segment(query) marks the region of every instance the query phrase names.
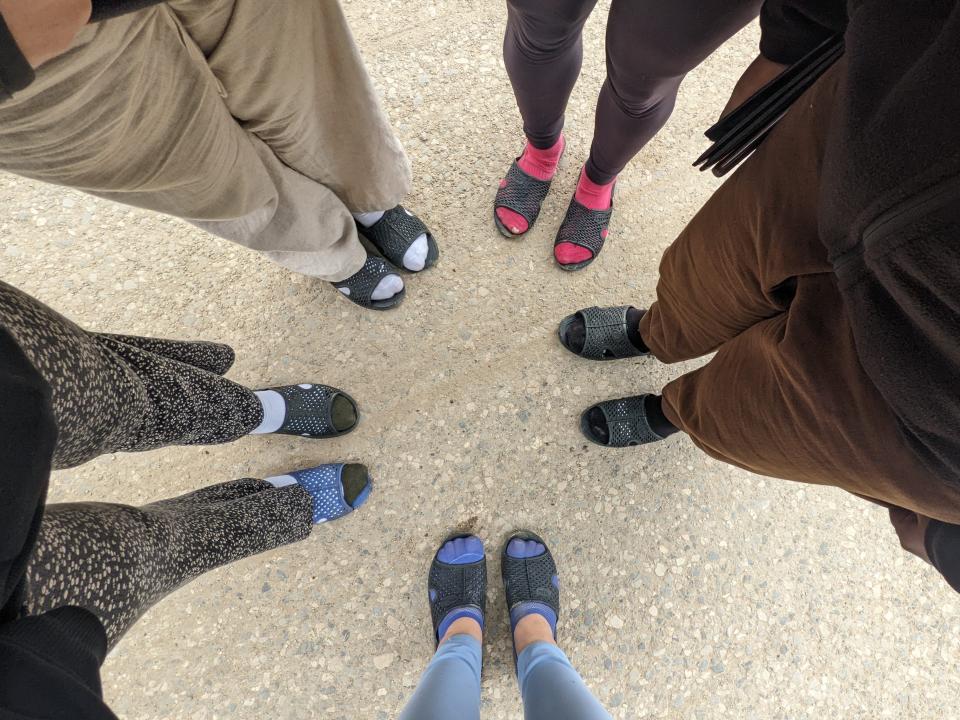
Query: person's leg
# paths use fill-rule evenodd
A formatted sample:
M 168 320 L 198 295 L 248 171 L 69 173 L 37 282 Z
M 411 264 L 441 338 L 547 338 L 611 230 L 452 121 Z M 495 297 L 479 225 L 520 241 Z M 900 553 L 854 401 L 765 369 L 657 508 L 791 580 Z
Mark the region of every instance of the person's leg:
M 566 106 L 581 69 L 582 59 L 582 29 L 597 0 L 559 0 L 547 3 L 540 0 L 507 0 L 508 16 L 503 48 L 504 63 L 511 82 L 523 122 L 527 143 L 516 163 L 502 183 L 495 207 L 496 217 L 503 231 L 512 236 L 520 236 L 528 230 L 539 212 L 539 206 L 548 188 L 543 185 L 552 179 L 564 149 L 562 133 Z M 507 197 L 504 192 L 511 183 L 515 186 Z
M 399 720 L 480 720 L 480 702 L 482 643 L 474 636 L 461 632 L 449 636 L 439 647 L 422 675 L 415 691 L 399 716 Z
M 508 538 L 501 555 L 501 568 L 517 664 L 517 671 L 526 720 L 609 720 L 610 716 L 590 692 L 556 643 L 557 629 L 560 612 L 560 586 L 558 569 L 552 554 L 542 538 L 529 531 L 518 531 Z
M 194 343 L 90 333 L 23 292 L 0 281 L 0 325 L 7 331 L 51 387 L 58 430 L 54 467 L 70 467 L 109 452 L 146 450 L 172 444 L 206 444 L 227 442 L 256 431 L 327 437 L 350 430 L 357 422 L 355 403 L 345 394 L 323 385 L 307 384 L 254 392 L 217 374 L 228 369 L 234 355 L 229 347 L 212 343 Z M 266 419 L 272 419 L 273 426 L 265 430 L 261 427 Z
M 67 604 L 90 610 L 103 623 L 111 648 L 144 612 L 168 594 L 206 572 L 228 563 L 305 538 L 314 524 L 336 519 L 363 505 L 372 487 L 366 467 L 359 465 L 327 465 L 262 480 L 247 478 L 212 486 L 179 497 L 138 507 L 98 503 L 53 504 L 46 507 L 35 550 L 29 562 L 22 615 L 33 616 Z
M 544 621 L 545 633 L 542 627 L 537 635 L 546 635 L 546 638 L 531 642 L 519 653 L 517 664 L 518 676 L 524 707 L 525 720 L 609 720 L 610 716 L 585 684 L 563 651 L 549 637 L 549 627 Z
M 662 257 L 656 300 L 640 319 L 640 336 L 657 360 L 670 363 L 693 359 L 710 353 L 759 322 L 783 313 L 791 301 L 795 278 L 829 272 L 831 267 L 818 234 L 817 217 L 820 164 L 839 75 L 839 64 L 830 70 L 794 105 L 758 150 L 715 192 Z
M 185 218 L 231 240 L 264 253 L 289 269 L 335 282 L 350 277 L 362 267 L 367 256 L 358 239 L 356 224 L 350 210 L 332 189 L 285 164 L 265 141 L 239 124 L 223 100 L 226 91 L 199 48 L 166 4 L 87 27 L 69 52 L 39 67 L 35 83 L 0 107 L 0 169 L 35 179 L 70 186 L 116 201 Z M 223 6 L 223 1 L 205 4 L 212 10 Z M 269 44 L 250 41 L 248 50 Z M 262 40 L 269 24 L 256 34 Z
M 613 0 L 606 31 L 607 77 L 598 99 L 594 135 L 590 155 L 580 177 L 574 197 L 575 203 L 591 212 L 568 217 L 555 243 L 554 254 L 561 266 L 580 267 L 594 258 L 605 239 L 606 224 L 593 243 L 582 244 L 566 239 L 565 226 L 569 223 L 581 223 L 587 228 L 592 213 L 606 213 L 611 207 L 615 179 L 626 165 L 663 126 L 672 112 L 681 82 L 688 73 L 758 14 L 761 0 L 680 0 L 676 3 L 639 0 Z M 569 228 L 569 236 L 575 238 L 581 234 Z
M 434 638 L 438 645 L 436 652 L 401 715 L 399 720 L 447 720 L 451 718 L 466 720 L 479 720 L 482 659 L 482 645 L 487 584 L 485 552 L 480 538 L 472 535 L 455 535 L 448 538 L 435 553 L 429 572 L 428 594 Z

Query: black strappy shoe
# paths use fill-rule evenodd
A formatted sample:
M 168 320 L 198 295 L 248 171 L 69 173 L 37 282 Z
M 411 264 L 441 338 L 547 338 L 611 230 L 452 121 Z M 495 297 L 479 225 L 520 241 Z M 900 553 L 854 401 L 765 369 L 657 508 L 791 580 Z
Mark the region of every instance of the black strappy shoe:
M 601 211 L 589 209 L 576 200 L 575 195 L 571 200 L 566 214 L 554 242 L 554 248 L 561 243 L 568 243 L 585 248 L 591 252 L 591 257 L 584 261 L 566 264 L 556 261 L 560 268 L 567 271 L 574 271 L 584 268 L 596 259 L 603 247 L 608 234 L 608 229 L 613 210 L 612 199 L 610 208 Z
M 383 278 L 389 275 L 400 275 L 400 270 L 384 258 L 369 253 L 362 268 L 352 276 L 342 281 L 332 283 L 337 289 L 346 288 L 350 293 L 340 293 L 348 299 L 361 307 L 381 311 L 396 307 L 404 300 L 406 293 L 406 287 L 388 299 L 380 300 L 372 300 L 371 295 Z
M 439 257 L 439 248 L 433 236 L 423 222 L 401 205 L 385 212 L 382 218 L 368 228 L 357 222 L 358 232 L 366 238 L 382 253 L 385 258 L 399 268 L 403 268 L 403 258 L 409 248 L 421 234 L 426 235 L 428 246 L 428 252 L 423 270 L 428 269 L 436 263 Z
M 553 180 L 540 180 L 529 175 L 523 171 L 515 160 L 512 164 L 506 176 L 501 182 L 494 201 L 494 220 L 498 230 L 507 238 L 519 238 L 532 229 L 539 215 L 543 203 L 548 193 Z M 503 225 L 495 211 L 500 208 L 508 209 L 517 213 L 527 221 L 528 227 L 525 232 L 515 234 Z

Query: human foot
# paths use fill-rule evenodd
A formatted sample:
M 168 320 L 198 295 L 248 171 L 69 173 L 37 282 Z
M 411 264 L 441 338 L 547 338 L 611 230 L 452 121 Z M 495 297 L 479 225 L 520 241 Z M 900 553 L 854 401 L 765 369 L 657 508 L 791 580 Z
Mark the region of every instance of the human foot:
M 250 434 L 287 434 L 316 439 L 336 437 L 352 431 L 358 422 L 359 414 L 355 401 L 341 390 L 324 385 L 304 383 L 254 391 L 263 408 L 263 420 Z
M 453 634 L 454 627 L 473 631 L 474 627 L 468 621 L 472 621 L 481 634 L 484 626 L 486 593 L 487 586 L 486 561 L 482 540 L 475 535 L 455 535 L 445 541 L 435 555 L 429 572 L 428 597 L 431 610 L 435 639 L 437 643 Z
M 310 495 L 313 502 L 313 523 L 317 524 L 337 519 L 360 507 L 367 499 L 372 489 L 372 482 L 367 467 L 361 464 L 328 464 L 308 469 L 293 471 L 287 474 L 269 477 L 263 480 L 278 488 L 298 484 Z
M 609 447 L 626 447 L 657 442 L 679 431 L 663 413 L 661 396 L 653 394 L 643 395 L 602 402 L 592 406 L 582 413 L 580 423 L 581 431 L 586 438 L 597 444 Z
M 393 264 L 413 272 L 419 272 L 435 264 L 439 256 L 439 249 L 432 235 L 421 220 L 400 204 L 390 210 L 354 214 L 360 232 Z
M 495 200 L 495 221 L 500 232 L 508 237 L 518 237 L 526 233 L 535 222 L 554 176 L 565 147 L 565 140 L 562 135 L 552 147 L 545 149 L 535 148 L 528 142 L 520 157 L 513 163 L 507 175 L 501 182 Z
M 340 292 L 353 302 L 368 309 L 385 310 L 395 307 L 401 303 L 405 296 L 404 284 L 397 268 L 387 260 L 369 253 L 365 263 L 358 272 L 342 281 L 332 283 Z
M 559 265 L 566 270 L 575 270 L 580 269 L 591 263 L 600 252 L 608 235 L 608 228 L 612 212 L 612 198 L 616 183 L 615 179 L 604 185 L 594 183 L 582 169 L 575 193 L 556 237 L 554 245 L 554 256 Z
M 590 359 L 599 360 L 617 359 L 647 355 L 650 351 L 643 341 L 639 331 L 639 325 L 645 311 L 629 306 L 617 307 L 591 307 L 580 310 L 564 319 L 560 324 L 558 332 L 561 343 L 574 354 Z
M 515 652 L 518 656 L 529 643 L 539 641 L 555 642 L 560 609 L 559 580 L 556 564 L 548 548 L 540 537 L 530 531 L 517 531 L 509 538 L 502 551 L 501 568 L 511 626 L 514 638 Z

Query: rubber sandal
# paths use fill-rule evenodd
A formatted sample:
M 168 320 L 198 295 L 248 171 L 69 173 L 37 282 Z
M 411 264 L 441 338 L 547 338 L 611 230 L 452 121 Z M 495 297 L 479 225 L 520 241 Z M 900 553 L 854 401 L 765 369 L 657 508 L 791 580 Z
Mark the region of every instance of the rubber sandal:
M 359 411 L 353 398 L 341 390 L 321 384 L 302 384 L 268 388 L 263 389 L 274 391 L 283 397 L 286 408 L 286 414 L 282 425 L 275 433 L 319 439 L 338 437 L 353 431 L 359 421 Z M 337 431 L 332 416 L 333 404 L 336 397 L 341 397 L 349 401 L 353 406 L 357 421 L 349 428 Z
M 542 204 L 547 196 L 553 180 L 540 180 L 529 175 L 523 171 L 515 160 L 512 164 L 506 176 L 502 181 L 495 197 L 493 214 L 495 223 L 502 235 L 509 238 L 519 238 L 533 228 L 541 210 Z M 517 213 L 527 221 L 528 227 L 524 233 L 515 234 L 503 225 L 495 211 L 500 208 L 508 209 Z
M 581 357 L 594 360 L 611 360 L 647 356 L 649 352 L 640 351 L 631 342 L 628 335 L 627 313 L 632 306 L 617 306 L 613 307 L 591 307 L 580 310 L 564 319 L 559 325 L 558 332 L 561 344 L 571 352 Z M 585 337 L 583 349 L 578 353 L 564 342 L 567 330 L 578 318 L 584 323 Z
M 439 258 L 439 248 L 433 236 L 421 220 L 407 210 L 401 204 L 385 212 L 382 218 L 368 228 L 357 222 L 358 232 L 368 239 L 383 255 L 389 261 L 399 268 L 404 269 L 403 262 L 404 255 L 419 235 L 425 234 L 427 238 L 428 252 L 424 268 L 420 272 L 433 266 Z
M 628 447 L 656 442 L 665 439 L 651 429 L 646 413 L 644 401 L 646 395 L 641 395 L 602 402 L 588 408 L 581 414 L 580 429 L 584 436 L 593 443 L 606 447 Z M 603 414 L 607 422 L 608 438 L 606 442 L 595 436 L 589 422 L 589 415 L 593 409 L 599 409 Z
M 475 535 L 456 533 L 446 538 L 435 555 L 430 569 L 428 583 L 428 597 L 433 625 L 434 639 L 437 646 L 451 623 L 459 618 L 468 617 L 477 621 L 483 629 L 484 624 L 487 584 L 487 569 L 482 540 Z M 445 548 L 453 540 L 451 557 L 440 557 L 446 555 Z M 464 561 L 455 563 L 451 562 L 454 558 Z
M 349 294 L 339 293 L 349 300 L 362 307 L 380 311 L 391 309 L 399 305 L 406 296 L 406 286 L 397 294 L 385 300 L 372 300 L 371 295 L 381 280 L 388 275 L 400 275 L 400 270 L 384 258 L 369 253 L 362 268 L 356 273 L 343 281 L 332 283 L 337 289 L 344 288 L 349 289 Z
M 512 632 L 521 618 L 526 615 L 536 613 L 543 615 L 550 625 L 555 641 L 557 637 L 557 624 L 560 614 L 559 577 L 555 561 L 546 543 L 535 533 L 525 530 L 513 532 L 503 546 L 501 553 L 501 571 Z M 514 541 L 522 543 L 519 549 L 525 554 L 543 551 L 538 554 L 528 557 L 515 557 L 507 553 Z M 514 650 L 515 663 L 517 658 Z
M 318 524 L 338 519 L 358 509 L 369 497 L 372 490 L 372 479 L 367 474 L 367 484 L 351 503 L 347 502 L 342 480 L 343 471 L 347 464 L 342 463 L 320 465 L 319 466 L 287 473 L 299 485 L 310 494 L 313 501 L 313 523 Z
M 567 271 L 574 271 L 584 268 L 595 260 L 602 249 L 608 234 L 608 228 L 613 210 L 613 202 L 610 208 L 601 211 L 589 209 L 577 201 L 575 195 L 571 201 L 554 242 L 554 247 L 562 243 L 569 243 L 588 249 L 592 254 L 589 259 L 576 263 L 564 264 L 556 261 L 560 268 Z

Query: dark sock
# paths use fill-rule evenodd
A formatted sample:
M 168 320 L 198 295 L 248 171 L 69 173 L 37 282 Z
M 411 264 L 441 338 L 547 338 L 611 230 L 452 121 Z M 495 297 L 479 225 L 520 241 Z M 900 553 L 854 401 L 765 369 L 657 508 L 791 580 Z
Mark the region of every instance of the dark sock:
M 607 443 L 609 439 L 609 434 L 607 422 L 605 414 L 599 408 L 595 407 L 588 413 L 588 423 L 594 439 L 603 444 Z
M 369 476 L 368 469 L 363 464 L 347 464 L 343 469 L 341 476 L 341 482 L 344 492 L 344 498 L 352 507 L 354 502 L 367 485 L 369 480 Z
M 355 406 L 345 397 L 341 395 L 336 395 L 333 400 L 331 413 L 333 425 L 338 432 L 342 432 L 351 428 L 357 423 L 357 414 Z
M 627 330 L 628 338 L 633 346 L 640 352 L 649 353 L 649 348 L 645 345 L 639 332 L 639 323 L 645 311 L 630 307 L 627 312 Z M 573 321 L 567 329 L 564 339 L 564 344 L 575 353 L 579 354 L 583 349 L 585 342 L 585 325 L 579 317 L 575 317 Z
M 644 408 L 646 412 L 648 422 L 652 430 L 661 437 L 665 438 L 680 431 L 665 416 L 662 409 L 662 396 L 654 394 L 649 394 L 644 399 Z

